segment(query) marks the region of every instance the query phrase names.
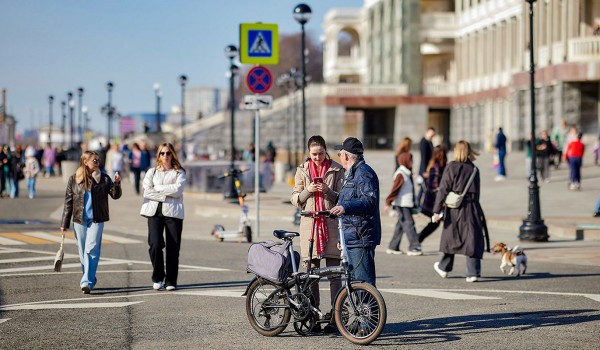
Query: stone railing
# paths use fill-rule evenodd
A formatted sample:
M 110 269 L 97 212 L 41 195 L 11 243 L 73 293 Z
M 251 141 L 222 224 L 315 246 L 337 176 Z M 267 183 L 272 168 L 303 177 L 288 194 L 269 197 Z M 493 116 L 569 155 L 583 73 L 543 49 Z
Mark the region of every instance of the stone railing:
M 423 89 L 424 95 L 433 96 L 451 96 L 455 94 L 455 84 L 447 82 L 439 81 L 441 82 L 423 82 Z
M 408 91 L 407 86 L 398 84 L 383 85 L 353 84 L 328 84 L 322 86 L 323 90 L 323 95 L 342 96 L 389 96 L 406 95 Z
M 454 38 L 455 36 L 457 27 L 456 22 L 456 15 L 452 12 L 432 12 L 430 13 L 425 13 L 421 14 L 421 29 L 422 37 L 426 39 L 429 38 Z
M 568 45 L 568 62 L 579 62 L 592 60 L 596 60 L 600 59 L 600 36 L 588 36 L 590 37 L 574 38 L 569 40 Z

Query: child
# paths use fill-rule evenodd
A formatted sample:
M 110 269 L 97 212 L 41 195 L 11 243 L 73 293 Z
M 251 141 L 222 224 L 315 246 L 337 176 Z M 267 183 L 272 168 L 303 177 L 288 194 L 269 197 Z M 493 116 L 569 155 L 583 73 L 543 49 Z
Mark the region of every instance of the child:
M 402 234 L 406 233 L 409 240 L 409 247 L 406 254 L 410 256 L 414 256 L 423 255 L 416 231 L 415 224 L 412 216 L 415 203 L 414 201 L 415 197 L 414 186 L 412 176 L 412 155 L 407 152 L 398 156 L 399 167 L 394 174 L 394 181 L 392 189 L 386 200 L 386 211 L 392 206 L 398 213 L 398 219 L 393 236 L 386 251 L 387 254 L 401 254 L 403 253 L 399 250 Z
M 35 156 L 35 149 L 29 145 L 25 152 L 26 161 L 25 162 L 25 166 L 23 170 L 25 177 L 27 181 L 27 185 L 30 199 L 34 198 L 36 193 L 35 191 L 36 179 L 37 175 L 40 171 L 40 165 L 38 161 Z

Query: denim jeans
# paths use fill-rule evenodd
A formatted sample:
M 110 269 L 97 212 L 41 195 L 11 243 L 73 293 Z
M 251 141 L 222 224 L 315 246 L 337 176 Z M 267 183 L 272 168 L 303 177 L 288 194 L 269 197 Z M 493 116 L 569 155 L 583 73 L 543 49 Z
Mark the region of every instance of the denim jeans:
M 102 235 L 104 223 L 91 223 L 84 225 L 73 223 L 83 275 L 80 282 L 80 286 L 85 286 L 86 285 L 91 289 L 93 289 L 96 283 L 96 273 L 100 258 Z
M 19 186 L 17 178 L 9 177 L 9 182 L 10 186 L 9 193 L 10 197 L 13 198 L 19 197 Z
M 421 248 L 418 236 L 416 232 L 414 218 L 413 220 L 411 208 L 399 207 L 395 207 L 398 214 L 398 219 L 395 228 L 393 236 L 389 244 L 388 248 L 394 250 L 399 250 L 401 240 L 403 233 L 406 233 L 409 241 L 409 245 L 408 250 L 412 250 L 414 249 Z
M 36 182 L 36 178 L 34 177 L 32 177 L 27 179 L 27 184 L 29 195 L 30 198 L 34 198 L 36 193 L 35 188 Z
M 363 281 L 375 286 L 376 282 L 375 263 L 374 259 L 375 253 L 375 247 L 359 247 L 355 248 L 348 248 L 348 255 L 350 275 L 352 281 Z
M 506 151 L 499 151 L 498 154 L 499 160 L 498 175 L 505 176 L 506 176 L 505 159 L 506 155 Z
M 581 181 L 581 171 L 580 173 L 582 162 L 582 158 L 578 157 L 569 157 L 568 162 L 569 162 L 570 172 L 570 182 L 573 183 L 579 184 Z

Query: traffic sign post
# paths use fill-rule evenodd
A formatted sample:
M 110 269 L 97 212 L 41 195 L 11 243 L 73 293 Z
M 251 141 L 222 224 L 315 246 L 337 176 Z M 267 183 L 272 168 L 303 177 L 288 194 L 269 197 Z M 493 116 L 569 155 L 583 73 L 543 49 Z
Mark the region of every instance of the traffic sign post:
M 278 24 L 254 23 L 242 23 L 240 26 L 240 62 L 244 64 L 265 64 L 276 65 L 279 61 L 279 49 L 278 28 Z
M 271 95 L 244 95 L 244 110 L 251 110 L 270 109 L 272 108 L 273 96 Z

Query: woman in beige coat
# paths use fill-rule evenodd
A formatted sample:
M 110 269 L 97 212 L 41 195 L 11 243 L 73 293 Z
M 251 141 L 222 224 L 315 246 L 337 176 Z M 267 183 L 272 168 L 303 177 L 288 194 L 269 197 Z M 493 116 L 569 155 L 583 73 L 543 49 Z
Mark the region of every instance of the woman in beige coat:
M 344 170 L 342 166 L 332 160 L 328 155 L 325 140 L 320 136 L 311 136 L 307 143 L 308 149 L 308 156 L 305 162 L 298 166 L 295 176 L 295 184 L 291 198 L 292 204 L 301 210 L 308 211 L 328 210 L 335 206 L 337 199 L 338 193 L 341 188 L 344 175 Z M 312 262 L 312 267 L 320 267 L 323 257 L 327 266 L 340 266 L 340 252 L 337 247 L 338 241 L 337 219 L 331 219 L 321 218 L 317 220 L 313 247 Z M 301 254 L 304 265 L 308 265 L 309 255 L 309 243 L 313 227 L 313 219 L 306 217 L 302 217 L 300 225 Z M 341 286 L 340 278 L 330 279 L 330 290 L 332 304 Z M 319 308 L 320 300 L 318 283 L 311 285 L 316 308 Z

